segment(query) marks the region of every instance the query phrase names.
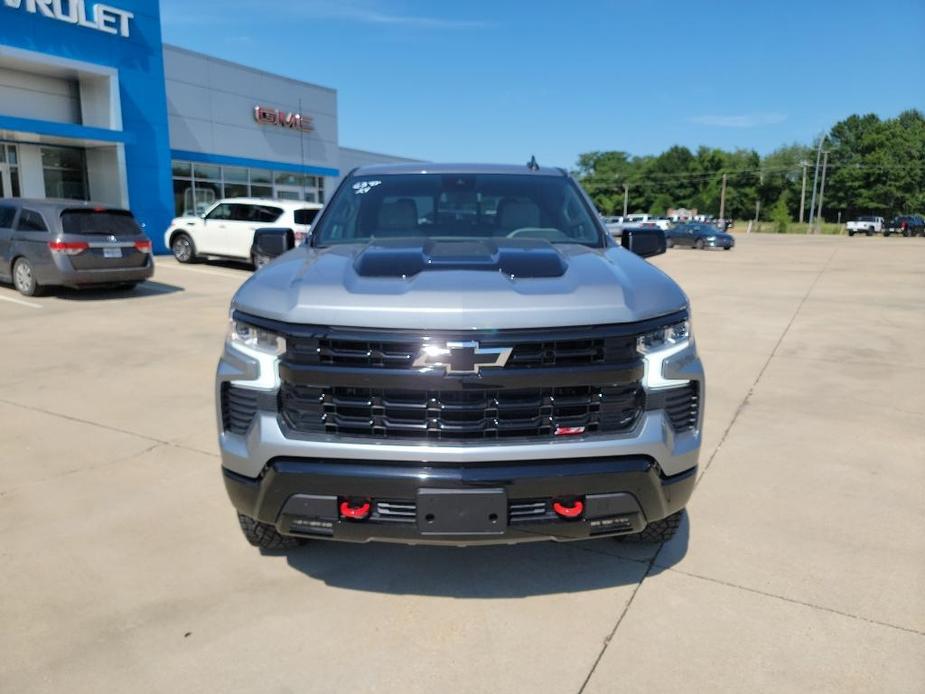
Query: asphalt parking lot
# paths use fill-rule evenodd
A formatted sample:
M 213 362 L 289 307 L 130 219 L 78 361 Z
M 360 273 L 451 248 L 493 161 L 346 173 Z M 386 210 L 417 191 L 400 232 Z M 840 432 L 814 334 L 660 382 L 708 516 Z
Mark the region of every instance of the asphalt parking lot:
M 680 282 L 692 299 L 695 333 L 708 371 L 706 422 L 699 481 L 682 533 L 663 547 L 639 548 L 608 540 L 468 549 L 319 543 L 285 554 L 262 554 L 245 543 L 222 486 L 215 440 L 211 379 L 226 327 L 228 299 L 249 271 L 222 265 L 181 266 L 160 258 L 155 280 L 131 294 L 67 293 L 27 300 L 0 286 L 0 320 L 4 326 L 0 397 L 0 690 L 7 692 L 143 692 L 468 691 L 676 691 L 911 692 L 925 687 L 925 239 L 738 235 L 732 252 L 674 250 L 654 261 Z

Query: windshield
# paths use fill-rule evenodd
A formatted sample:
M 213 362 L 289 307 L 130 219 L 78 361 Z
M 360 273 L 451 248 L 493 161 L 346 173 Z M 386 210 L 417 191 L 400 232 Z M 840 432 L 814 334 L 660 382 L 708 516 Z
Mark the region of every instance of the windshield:
M 586 205 L 568 177 L 508 174 L 403 174 L 353 177 L 341 186 L 316 229 L 315 245 L 362 243 L 377 239 L 416 238 L 451 240 L 482 238 L 525 238 L 544 239 L 554 243 L 575 243 L 600 247 L 602 239 Z
M 142 233 L 131 212 L 123 210 L 99 209 L 81 208 L 62 212 L 61 216 L 62 228 L 65 234 L 82 234 L 95 235 L 99 234 L 112 235 L 136 235 Z

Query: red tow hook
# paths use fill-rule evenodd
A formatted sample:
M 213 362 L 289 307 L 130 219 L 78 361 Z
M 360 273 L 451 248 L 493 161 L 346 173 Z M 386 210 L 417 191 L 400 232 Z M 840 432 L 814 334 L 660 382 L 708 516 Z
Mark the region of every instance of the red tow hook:
M 371 503 L 367 499 L 359 503 L 349 500 L 342 500 L 339 505 L 339 512 L 341 517 L 354 520 L 364 520 L 369 516 L 371 509 Z
M 553 502 L 553 511 L 559 516 L 566 519 L 574 519 L 578 518 L 582 515 L 584 508 L 583 500 L 575 499 L 570 501 L 557 500 Z

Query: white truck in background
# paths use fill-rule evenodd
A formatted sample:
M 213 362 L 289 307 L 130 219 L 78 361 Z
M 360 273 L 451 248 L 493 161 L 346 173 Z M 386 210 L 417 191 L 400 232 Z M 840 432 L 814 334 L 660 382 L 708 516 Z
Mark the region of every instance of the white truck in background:
M 864 233 L 868 236 L 878 233 L 882 233 L 885 226 L 884 219 L 878 216 L 862 216 L 854 220 L 847 222 L 846 228 L 849 236 L 853 236 L 857 233 Z

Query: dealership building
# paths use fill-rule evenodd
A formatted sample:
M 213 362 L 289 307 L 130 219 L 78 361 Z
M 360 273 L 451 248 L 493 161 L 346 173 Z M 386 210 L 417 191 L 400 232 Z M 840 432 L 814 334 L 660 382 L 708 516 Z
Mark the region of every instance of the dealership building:
M 332 89 L 280 76 L 162 43 L 159 8 L 156 0 L 109 0 L 109 4 L 85 0 L 0 0 L 0 197 L 66 197 L 131 208 L 158 245 L 172 216 L 201 211 L 218 198 L 247 195 L 324 202 L 342 176 L 357 165 L 412 160 L 342 147 L 338 140 L 337 91 Z

